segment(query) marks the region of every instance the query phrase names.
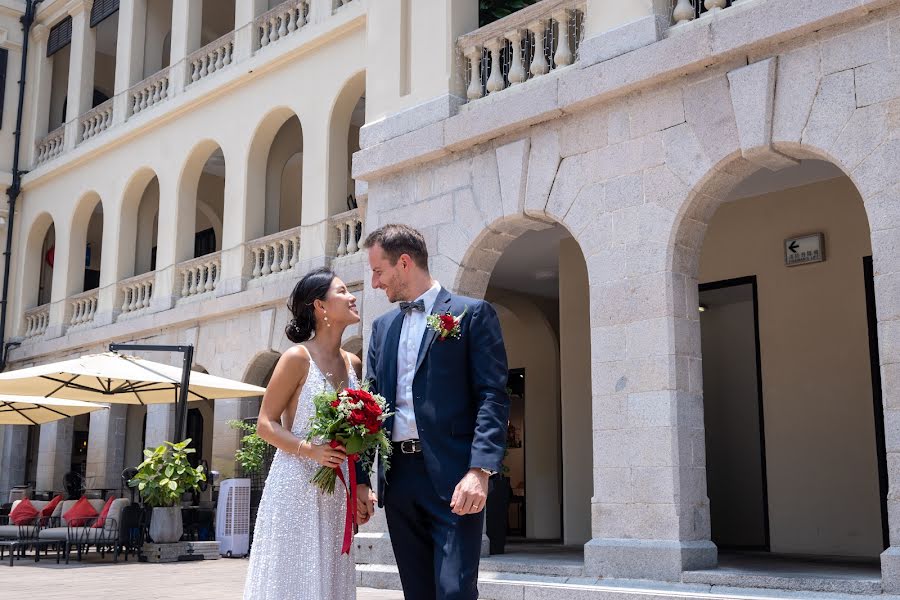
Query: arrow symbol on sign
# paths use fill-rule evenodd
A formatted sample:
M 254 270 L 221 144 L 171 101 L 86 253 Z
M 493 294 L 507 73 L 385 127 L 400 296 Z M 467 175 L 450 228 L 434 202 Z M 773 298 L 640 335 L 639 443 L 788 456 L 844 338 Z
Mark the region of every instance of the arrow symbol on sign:
M 799 246 L 796 240 L 793 240 L 788 247 L 788 249 L 792 251 L 790 252 L 796 253 L 799 247 Z

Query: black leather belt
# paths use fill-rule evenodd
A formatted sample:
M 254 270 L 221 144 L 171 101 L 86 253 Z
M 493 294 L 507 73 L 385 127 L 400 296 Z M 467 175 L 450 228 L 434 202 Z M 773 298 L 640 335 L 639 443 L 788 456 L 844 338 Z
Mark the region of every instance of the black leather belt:
M 394 449 L 399 451 L 404 454 L 414 454 L 422 452 L 422 446 L 420 440 L 414 439 L 416 440 L 406 440 L 399 442 L 393 442 Z

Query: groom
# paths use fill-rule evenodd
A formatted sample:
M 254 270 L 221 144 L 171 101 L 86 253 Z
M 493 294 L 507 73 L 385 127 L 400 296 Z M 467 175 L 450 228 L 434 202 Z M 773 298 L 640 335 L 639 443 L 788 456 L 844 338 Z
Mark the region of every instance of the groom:
M 386 430 L 394 445 L 388 473 L 378 472 L 379 505 L 384 507 L 405 597 L 411 600 L 476 600 L 483 520 L 489 477 L 500 470 L 504 454 L 509 407 L 506 387 L 508 374 L 505 348 L 497 315 L 488 302 L 454 295 L 429 276 L 428 251 L 422 234 L 406 225 L 387 225 L 369 234 L 364 244 L 372 269 L 372 287 L 384 290 L 389 300 L 400 305 L 373 322 L 367 357 L 367 373 L 376 391 L 385 397 L 394 415 L 386 421 Z M 367 522 L 374 510 L 375 494 L 370 490 L 368 475 L 360 472 L 358 514 L 360 523 Z M 458 321 L 445 317 L 442 324 L 428 315 L 462 316 Z

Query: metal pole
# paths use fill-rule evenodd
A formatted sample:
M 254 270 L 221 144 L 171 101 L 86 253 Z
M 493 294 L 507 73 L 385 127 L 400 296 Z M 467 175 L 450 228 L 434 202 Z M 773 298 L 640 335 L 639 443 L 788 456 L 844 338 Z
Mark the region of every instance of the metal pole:
M 186 435 L 187 417 L 187 403 L 191 369 L 194 349 L 193 345 L 179 345 L 129 344 L 111 343 L 108 351 L 115 352 L 121 351 L 176 352 L 183 354 L 182 376 L 176 402 L 175 433 L 175 443 L 183 441 Z

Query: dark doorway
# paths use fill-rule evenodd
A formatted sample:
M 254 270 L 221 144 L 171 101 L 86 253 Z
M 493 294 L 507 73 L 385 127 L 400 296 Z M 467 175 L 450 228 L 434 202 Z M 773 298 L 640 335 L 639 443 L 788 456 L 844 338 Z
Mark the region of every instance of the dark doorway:
M 707 476 L 707 486 L 710 505 L 712 540 L 719 548 L 768 551 L 770 547 L 765 451 L 756 277 L 747 277 L 700 285 L 701 336 Z
M 889 536 L 887 500 L 888 488 L 888 471 L 887 467 L 881 378 L 874 282 L 874 274 L 872 256 L 863 257 L 867 314 L 869 346 L 875 425 L 876 454 L 879 479 L 879 491 L 883 544 L 883 548 L 887 549 L 890 545 Z

